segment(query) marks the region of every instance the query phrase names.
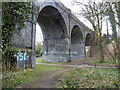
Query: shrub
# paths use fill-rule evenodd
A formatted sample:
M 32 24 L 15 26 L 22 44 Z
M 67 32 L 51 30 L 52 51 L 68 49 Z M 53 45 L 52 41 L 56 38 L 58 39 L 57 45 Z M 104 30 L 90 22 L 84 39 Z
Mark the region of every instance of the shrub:
M 39 44 L 37 44 L 35 49 L 36 53 L 36 57 L 41 57 L 43 53 L 43 46 L 40 42 Z

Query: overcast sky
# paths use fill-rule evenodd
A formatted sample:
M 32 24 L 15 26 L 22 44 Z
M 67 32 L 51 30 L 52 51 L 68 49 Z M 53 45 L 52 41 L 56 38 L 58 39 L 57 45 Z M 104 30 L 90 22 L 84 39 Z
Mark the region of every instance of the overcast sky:
M 73 1 L 76 1 L 74 0 L 60 0 L 67 8 L 71 9 L 72 12 L 76 12 L 77 13 L 81 12 L 81 9 L 79 5 L 73 5 Z M 36 28 L 36 44 L 38 42 L 42 42 L 43 40 L 43 38 L 41 30 L 39 25 L 37 23 Z M 88 22 L 90 21 L 88 21 L 82 16 L 77 16 L 77 18 L 91 29 L 92 29 L 92 25 Z M 104 22 L 103 25 L 103 33 L 107 33 L 106 30 L 106 22 Z M 109 23 L 109 27 L 108 27 L 110 35 L 112 33 L 111 28 Z M 89 0 L 77 0 L 79 1 L 83 3 L 84 3 L 88 1 Z M 97 1 L 98 0 L 96 0 L 96 1 Z M 83 2 L 83 1 L 84 1 L 85 2 Z

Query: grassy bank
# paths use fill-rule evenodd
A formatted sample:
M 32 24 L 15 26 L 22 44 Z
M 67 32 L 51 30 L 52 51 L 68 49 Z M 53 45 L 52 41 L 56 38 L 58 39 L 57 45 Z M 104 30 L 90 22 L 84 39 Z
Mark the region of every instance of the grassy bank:
M 58 78 L 53 87 L 60 88 L 117 88 L 118 86 L 118 82 L 117 84 L 118 78 L 118 76 L 117 69 L 97 68 L 80 68 L 78 69 L 70 70 L 70 71 L 62 73 L 60 76 L 60 78 Z
M 3 72 L 3 74 L 2 87 L 5 88 L 13 88 L 21 84 L 32 82 L 38 80 L 40 80 L 42 77 L 43 76 L 47 73 L 49 72 L 56 71 L 64 69 L 63 68 L 59 66 L 54 66 L 40 65 L 36 65 L 36 68 L 34 69 L 25 70 L 21 70 L 17 72 L 18 71 L 14 72 L 11 71 Z

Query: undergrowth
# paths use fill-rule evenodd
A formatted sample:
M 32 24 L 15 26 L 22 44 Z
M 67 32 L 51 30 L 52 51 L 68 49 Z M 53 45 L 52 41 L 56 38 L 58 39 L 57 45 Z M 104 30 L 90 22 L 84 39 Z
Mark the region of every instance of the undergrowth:
M 72 70 L 69 71 L 64 73 L 59 77 L 63 77 L 56 80 L 58 81 L 54 83 L 56 83 L 54 87 L 59 88 L 117 88 L 118 86 L 118 82 L 117 84 L 118 78 L 118 76 L 117 69 L 113 69 L 97 68 L 81 68 Z

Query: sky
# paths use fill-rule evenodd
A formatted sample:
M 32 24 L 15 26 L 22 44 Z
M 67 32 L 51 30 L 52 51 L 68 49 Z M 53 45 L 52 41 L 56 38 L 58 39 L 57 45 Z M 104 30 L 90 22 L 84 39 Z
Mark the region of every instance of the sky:
M 76 1 L 74 0 L 60 0 L 65 6 L 71 10 L 71 12 L 73 12 L 77 13 L 81 12 L 81 9 L 79 5 L 73 5 L 73 1 Z M 43 42 L 43 39 L 42 32 L 39 25 L 37 23 L 36 28 L 36 44 L 40 42 Z M 82 16 L 76 16 L 78 19 L 91 29 L 92 29 L 92 25 L 88 22 L 90 21 L 88 21 Z M 104 22 L 103 25 L 103 31 L 102 31 L 105 35 L 107 33 L 106 30 L 107 29 L 106 26 L 106 22 Z M 111 27 L 110 28 L 110 23 L 108 22 L 109 27 L 108 28 L 110 34 L 112 34 Z M 89 0 L 77 0 L 84 3 L 88 1 Z M 98 0 L 96 0 L 96 1 L 97 1 Z

